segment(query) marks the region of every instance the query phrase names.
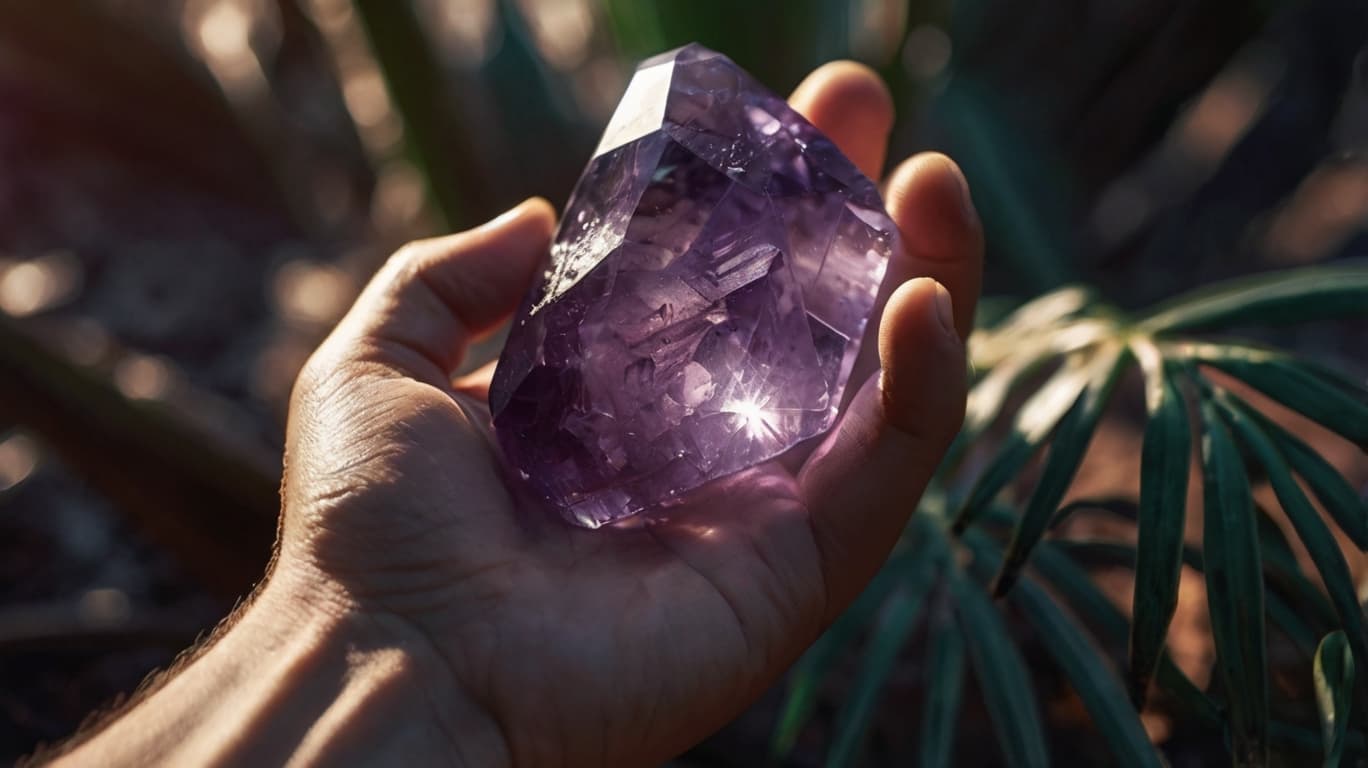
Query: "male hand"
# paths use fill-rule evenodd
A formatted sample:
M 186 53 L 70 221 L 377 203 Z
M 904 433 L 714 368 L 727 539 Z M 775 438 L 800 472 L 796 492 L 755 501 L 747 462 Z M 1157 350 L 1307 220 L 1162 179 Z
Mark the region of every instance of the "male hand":
M 299 377 L 290 412 L 281 547 L 267 585 L 243 618 L 199 659 L 128 714 L 129 729 L 158 734 L 161 752 L 109 751 L 105 754 L 242 759 L 287 753 L 300 760 L 353 759 L 385 739 L 390 760 L 448 758 L 467 765 L 653 765 L 681 752 L 730 720 L 773 683 L 864 586 L 888 555 L 962 419 L 966 386 L 963 340 L 971 325 L 980 282 L 982 238 L 963 178 L 946 157 L 922 154 L 900 165 L 884 187 L 888 210 L 902 233 L 849 386 L 855 391 L 839 421 L 818 446 L 705 486 L 659 523 L 587 531 L 519 502 L 502 479 L 485 401 L 492 366 L 452 383 L 468 343 L 513 313 L 548 249 L 555 214 L 545 201 L 532 200 L 476 230 L 407 246 L 383 268 Z M 871 178 L 879 174 L 892 121 L 890 97 L 872 71 L 839 62 L 818 69 L 790 99 Z M 196 695 L 228 699 L 223 705 L 194 705 Z M 118 722 L 93 742 L 117 742 Z

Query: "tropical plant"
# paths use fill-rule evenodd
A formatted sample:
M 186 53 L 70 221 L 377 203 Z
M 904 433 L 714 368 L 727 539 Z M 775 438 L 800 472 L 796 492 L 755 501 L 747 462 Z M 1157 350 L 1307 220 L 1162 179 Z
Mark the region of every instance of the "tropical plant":
M 989 598 L 1001 597 L 1025 619 L 1076 691 L 1121 764 L 1161 765 L 1136 713 L 1153 681 L 1187 713 L 1225 732 L 1236 764 L 1265 765 L 1271 743 L 1304 748 L 1313 735 L 1297 724 L 1281 720 L 1270 704 L 1265 616 L 1315 661 L 1328 763 L 1364 749 L 1363 731 L 1349 724 L 1354 659 L 1368 658 L 1362 608 L 1339 543 L 1297 480 L 1305 485 L 1355 546 L 1368 549 L 1368 507 L 1345 478 L 1314 451 L 1235 391 L 1237 380 L 1368 450 L 1368 391 L 1355 379 L 1280 351 L 1247 343 L 1204 341 L 1194 335 L 1252 323 L 1277 324 L 1368 313 L 1368 268 L 1322 267 L 1267 274 L 1194 292 L 1137 315 L 1128 315 L 1073 287 L 1044 295 L 971 338 L 971 359 L 977 373 L 964 428 L 890 561 L 868 589 L 797 665 L 774 740 L 775 755 L 787 753 L 812 711 L 819 686 L 841 655 L 863 635 L 863 659 L 838 718 L 827 764 L 853 765 L 890 667 L 920 621 L 928 624 L 926 707 L 921 746 L 923 765 L 948 765 L 967 654 L 1008 764 L 1049 764 L 1036 698 L 1003 614 Z M 1118 382 L 1135 367 L 1144 375 L 1146 414 L 1138 500 L 1084 500 L 1060 506 L 1103 414 L 1116 398 Z M 1177 603 L 1180 569 L 1185 562 L 1205 574 L 1220 694 L 1201 691 L 1166 655 L 1165 637 Z M 1138 542 L 1046 538 L 1070 516 L 1098 512 L 1129 518 L 1138 528 Z M 1311 583 L 1267 511 L 1254 505 L 1250 483 L 1265 477 L 1318 569 L 1326 594 Z M 1082 564 L 1097 556 L 1135 569 L 1133 613 L 1130 622 L 1097 588 Z M 1203 547 L 1193 550 L 1183 544 L 1190 468 L 1197 446 L 1203 489 Z M 1006 428 L 987 462 L 966 462 L 971 446 L 988 439 L 995 425 Z M 1129 640 L 1129 664 L 1121 676 L 1098 648 Z M 1045 454 L 1031 490 L 1018 499 L 1015 489 L 1034 455 Z

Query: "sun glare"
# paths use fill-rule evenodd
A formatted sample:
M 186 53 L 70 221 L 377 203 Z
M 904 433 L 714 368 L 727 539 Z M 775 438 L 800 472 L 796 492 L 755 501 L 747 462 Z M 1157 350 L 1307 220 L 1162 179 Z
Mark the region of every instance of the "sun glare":
M 755 400 L 741 400 L 732 403 L 723 410 L 733 413 L 740 417 L 749 436 L 755 438 L 767 432 L 771 433 L 775 432 L 774 413 Z

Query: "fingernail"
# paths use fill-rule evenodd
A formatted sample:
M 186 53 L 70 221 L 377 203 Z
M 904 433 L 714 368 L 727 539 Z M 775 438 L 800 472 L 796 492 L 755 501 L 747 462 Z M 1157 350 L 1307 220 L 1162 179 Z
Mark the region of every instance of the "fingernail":
M 936 290 L 935 302 L 937 315 L 943 330 L 952 335 L 956 334 L 952 298 L 949 292 L 944 286 L 937 282 L 935 286 Z

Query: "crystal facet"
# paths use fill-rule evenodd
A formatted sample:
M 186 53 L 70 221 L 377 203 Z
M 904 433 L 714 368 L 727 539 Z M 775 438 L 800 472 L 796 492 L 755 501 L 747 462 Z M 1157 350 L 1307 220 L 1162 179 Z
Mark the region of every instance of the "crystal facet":
M 894 241 L 894 229 L 875 187 L 823 134 L 727 58 L 696 44 L 649 59 L 639 67 L 566 207 L 545 274 L 517 315 L 489 391 L 496 433 L 507 460 L 535 492 L 577 525 L 595 527 L 679 497 L 689 489 L 764 461 L 831 427 Z

